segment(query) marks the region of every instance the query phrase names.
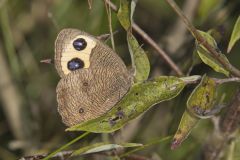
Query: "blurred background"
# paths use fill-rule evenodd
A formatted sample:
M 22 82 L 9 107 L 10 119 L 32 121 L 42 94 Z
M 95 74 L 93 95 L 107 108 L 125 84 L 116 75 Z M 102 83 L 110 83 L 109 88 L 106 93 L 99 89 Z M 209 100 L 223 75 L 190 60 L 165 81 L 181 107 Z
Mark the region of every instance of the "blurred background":
M 97 36 L 109 32 L 108 18 L 104 1 L 98 0 L 92 0 L 91 8 L 86 0 L 0 0 L 0 159 L 8 160 L 17 159 L 27 155 L 46 154 L 68 142 L 81 133 L 79 132 L 73 133 L 65 132 L 66 126 L 61 122 L 61 118 L 57 112 L 56 95 L 55 88 L 60 79 L 53 65 L 40 63 L 41 59 L 54 58 L 54 41 L 59 31 L 64 28 L 77 28 Z M 194 40 L 178 17 L 164 0 L 139 0 L 134 16 L 135 22 L 161 46 L 184 73 L 203 75 L 205 73 L 214 77 L 222 77 L 207 66 L 201 63 L 193 66 L 191 62 L 196 61 L 193 57 L 194 45 Z M 116 141 L 147 143 L 153 138 L 162 137 L 174 134 L 186 105 L 186 100 L 194 86 L 189 86 L 176 98 L 168 102 L 162 103 L 154 107 L 139 118 L 133 121 L 129 125 L 117 132 L 109 135 L 92 134 L 71 147 L 76 148 L 109 139 Z M 217 41 L 220 49 L 225 53 L 235 21 L 240 13 L 240 1 L 214 0 L 176 0 L 187 16 L 197 28 L 206 31 L 210 30 Z M 214 124 L 212 120 L 204 120 L 195 128 L 190 136 L 178 150 L 170 151 L 169 141 L 148 148 L 138 153 L 149 158 L 155 159 L 174 160 L 200 159 L 204 148 L 214 129 Z M 160 56 L 148 45 L 144 41 L 140 36 L 136 34 L 140 44 L 147 51 L 151 64 L 151 77 L 163 75 L 176 75 Z M 117 52 L 128 66 L 131 64 L 126 39 L 126 34 L 117 19 L 116 14 L 112 12 L 112 22 L 113 30 L 117 32 L 114 37 Z M 219 95 L 224 95 L 223 103 L 228 103 L 239 85 L 232 83 L 222 86 L 219 90 Z M 228 57 L 233 65 L 240 68 L 240 43 L 237 43 Z M 119 6 L 119 0 L 112 0 L 113 3 Z M 110 41 L 106 43 L 111 46 Z

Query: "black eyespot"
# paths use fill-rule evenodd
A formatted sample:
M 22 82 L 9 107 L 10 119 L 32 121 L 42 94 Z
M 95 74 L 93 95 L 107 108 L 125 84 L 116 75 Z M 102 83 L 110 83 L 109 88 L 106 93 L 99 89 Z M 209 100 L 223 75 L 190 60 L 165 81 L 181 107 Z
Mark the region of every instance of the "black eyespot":
M 83 86 L 88 86 L 88 82 L 83 82 Z
M 73 42 L 73 46 L 76 50 L 80 51 L 86 48 L 87 44 L 88 43 L 84 40 L 86 39 L 80 38 L 79 38 L 74 41 Z
M 81 59 L 77 58 L 73 58 L 73 59 L 69 61 L 67 65 L 68 69 L 72 71 L 75 70 L 79 69 L 84 67 L 84 63 Z
M 84 113 L 84 109 L 82 108 L 80 108 L 79 111 L 79 113 Z

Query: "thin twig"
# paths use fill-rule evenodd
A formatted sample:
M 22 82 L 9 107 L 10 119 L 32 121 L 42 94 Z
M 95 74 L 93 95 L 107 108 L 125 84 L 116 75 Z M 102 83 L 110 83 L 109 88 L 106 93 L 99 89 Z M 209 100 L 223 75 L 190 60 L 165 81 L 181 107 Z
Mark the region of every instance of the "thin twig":
M 134 31 L 138 33 L 138 34 L 142 36 L 142 37 L 148 44 L 154 48 L 165 61 L 177 74 L 177 75 L 182 76 L 183 74 L 179 67 L 176 65 L 163 49 L 159 47 L 157 43 L 142 30 L 137 24 L 133 23 L 132 26 Z
M 139 147 L 133 149 L 118 156 L 121 158 L 126 157 L 130 155 L 131 155 L 131 154 L 144 149 L 151 146 L 161 143 L 170 139 L 174 136 L 170 135 L 165 137 L 164 137 L 156 140 L 156 139 L 149 143 Z
M 187 84 L 193 84 L 197 83 L 201 80 L 202 76 L 198 75 L 192 75 L 194 76 L 183 77 L 179 78 L 181 79 Z M 221 84 L 229 82 L 240 82 L 240 78 L 236 77 L 232 77 L 234 78 L 223 78 L 225 79 L 212 78 L 217 84 Z
M 221 84 L 229 82 L 240 82 L 240 78 L 236 77 L 232 77 L 234 78 L 219 79 L 214 79 L 217 84 Z
M 43 160 L 47 160 L 54 156 L 61 151 L 65 149 L 74 143 L 78 141 L 88 135 L 90 132 L 86 132 L 84 133 L 71 141 L 68 143 L 64 145 L 58 149 L 53 152 L 43 159 Z
M 146 33 L 135 23 L 133 23 L 132 26 L 134 31 L 140 35 L 148 44 L 154 48 L 157 52 L 165 61 L 177 74 L 177 75 L 182 76 L 183 74 L 181 70 L 172 60 L 166 53 L 163 49 L 161 49 L 155 41 Z M 110 0 L 106 0 L 106 1 L 109 5 L 113 11 L 117 12 L 117 8 Z
M 188 36 L 186 36 L 187 30 L 184 23 L 182 22 L 181 18 L 178 18 L 175 23 L 168 32 L 170 33 L 168 34 L 167 34 L 165 39 L 166 43 L 167 51 L 169 51 L 169 54 L 174 55 L 178 54 L 177 56 L 179 57 L 183 55 L 181 54 L 179 54 L 179 48 L 183 46 L 186 42 L 188 40 Z M 182 9 L 183 11 L 190 21 L 192 22 L 196 13 L 197 10 L 195 9 L 198 7 L 200 0 L 185 0 Z M 177 41 L 179 43 L 176 43 L 176 39 Z
M 204 46 L 214 58 L 220 62 L 231 74 L 235 76 L 240 77 L 240 71 L 232 65 L 231 64 L 231 63 L 226 62 L 226 60 L 221 56 L 221 52 L 217 50 L 211 45 L 208 43 L 204 37 L 200 35 L 200 34 L 197 30 L 188 19 L 181 10 L 175 2 L 174 0 L 165 0 L 179 16 L 183 21 L 187 27 L 188 29 L 192 34 L 198 42 L 200 44 Z
M 112 20 L 111 9 L 110 5 L 105 1 L 107 0 L 104 0 L 107 14 L 108 16 L 109 29 L 110 33 L 111 42 L 113 50 L 115 51 L 115 46 L 113 34 L 112 25 Z
M 63 159 L 67 159 L 67 157 L 72 156 L 70 155 L 74 152 L 72 151 L 63 151 L 61 152 L 60 152 L 56 154 L 53 156 L 52 157 L 52 158 Z M 26 156 L 19 159 L 20 160 L 39 160 L 44 158 L 48 155 L 44 154 L 38 154 L 40 155 L 36 155 Z

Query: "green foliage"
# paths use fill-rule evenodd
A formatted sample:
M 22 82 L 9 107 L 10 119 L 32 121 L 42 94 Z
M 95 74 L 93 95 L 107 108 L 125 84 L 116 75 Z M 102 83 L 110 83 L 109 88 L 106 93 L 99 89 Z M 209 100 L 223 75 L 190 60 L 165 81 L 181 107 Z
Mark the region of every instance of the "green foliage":
M 187 108 L 190 113 L 197 117 L 202 118 L 208 117 L 212 109 L 213 109 L 216 92 L 216 86 L 217 86 L 216 82 L 212 79 L 204 75 L 202 78 L 201 82 L 199 84 L 194 90 L 189 97 L 187 103 Z
M 227 76 L 229 76 L 229 71 L 225 69 L 223 65 L 214 58 L 205 47 L 202 46 L 202 44 L 197 44 L 197 52 L 199 56 L 205 64 L 209 65 L 212 68 L 217 72 L 219 72 L 225 74 Z M 217 50 L 219 50 L 217 46 L 217 44 L 213 37 L 209 34 L 205 32 L 201 31 L 198 31 L 205 39 L 209 44 Z M 219 54 L 219 57 L 222 57 L 225 61 L 225 63 L 229 63 L 228 59 L 226 58 L 224 54 Z
M 175 149 L 188 137 L 192 130 L 196 125 L 199 121 L 200 119 L 196 117 L 191 115 L 188 111 L 185 111 L 182 116 L 180 123 L 176 132 L 173 139 L 171 146 L 172 149 Z
M 120 0 L 120 7 L 117 14 L 119 21 L 126 31 L 127 30 L 131 27 L 130 13 L 131 11 L 129 9 L 130 1 L 126 0 Z
M 235 44 L 240 38 L 240 16 L 239 16 L 234 26 L 231 36 L 230 43 L 229 41 L 227 52 L 229 53 L 230 52 L 232 48 Z
M 119 21 L 123 27 L 127 32 L 127 38 L 128 46 L 131 57 L 132 65 L 135 72 L 134 73 L 134 81 L 137 82 L 142 82 L 146 80 L 147 80 L 150 70 L 150 64 L 148 58 L 146 54 L 139 44 L 136 39 L 133 35 L 131 26 L 133 21 L 132 19 L 136 4 L 135 0 L 132 1 L 130 5 L 128 0 L 121 0 L 120 3 L 120 7 L 118 13 L 118 17 Z
M 219 80 L 225 75 L 231 78 L 238 78 L 228 69 L 201 44 L 193 45 L 191 36 L 186 34 L 186 29 L 178 21 L 183 19 L 173 12 L 166 1 L 152 0 L 143 1 L 131 0 L 111 0 L 116 6 L 118 13 L 111 12 L 111 16 L 107 12 L 103 1 L 93 1 L 90 10 L 87 1 L 59 0 L 45 1 L 9 0 L 0 2 L 0 76 L 0 137 L 1 141 L 0 148 L 0 159 L 13 160 L 26 155 L 44 157 L 47 153 L 51 153 L 45 159 L 58 159 L 57 153 L 63 157 L 66 151 L 71 151 L 70 158 L 80 159 L 84 155 L 88 159 L 99 159 L 100 155 L 107 159 L 129 159 L 134 154 L 144 159 L 162 159 L 167 160 L 180 159 L 189 160 L 203 158 L 198 155 L 204 155 L 209 147 L 213 149 L 225 143 L 220 152 L 223 160 L 239 160 L 239 128 L 229 135 L 222 133 L 217 123 L 213 123 L 209 120 L 202 120 L 202 118 L 212 118 L 212 115 L 216 116 L 215 121 L 226 117 L 224 113 L 229 111 L 229 107 L 225 107 L 223 111 L 219 113 L 218 102 L 230 104 L 235 93 L 239 88 L 239 79 L 231 83 L 222 85 Z M 54 41 L 59 31 L 64 28 L 77 28 L 96 36 L 102 34 L 109 33 L 110 21 L 111 17 L 111 29 L 115 34 L 111 34 L 111 41 L 114 37 L 116 51 L 126 63 L 128 67 L 134 69 L 134 84 L 127 95 L 112 109 L 101 117 L 67 129 L 71 131 L 87 131 L 99 133 L 90 135 L 86 132 L 75 138 L 76 132 L 64 132 L 65 127 L 62 123 L 57 112 L 55 92 L 58 77 L 54 67 L 39 63 L 40 60 L 53 57 L 54 47 Z M 206 40 L 219 53 L 226 50 L 232 53 L 226 56 L 222 54 L 218 55 L 225 64 L 240 67 L 239 40 L 239 11 L 240 5 L 239 1 L 207 0 L 201 0 L 197 4 L 193 1 L 182 1 L 176 1 L 187 16 L 192 24 L 203 30 L 212 30 L 211 34 L 208 32 L 198 31 Z M 157 54 L 153 45 L 145 41 L 146 37 L 140 34 L 133 27 L 134 20 L 142 30 L 157 43 L 176 64 L 186 77 L 175 77 L 171 66 Z M 184 43 L 174 53 L 170 53 L 169 49 L 180 41 Z M 233 117 L 227 117 L 229 121 L 227 127 L 231 127 Z M 171 145 L 169 143 L 173 132 L 176 132 Z M 165 44 L 165 38 L 174 39 L 170 42 Z M 200 62 L 200 60 L 212 68 L 205 67 Z M 195 49 L 195 56 L 192 61 L 192 54 Z M 61 147 L 52 153 L 50 152 L 59 146 Z M 171 151 L 178 146 L 182 145 L 177 150 Z M 230 41 L 225 38 L 231 36 Z M 193 67 L 189 66 L 193 60 Z M 113 131 L 114 134 L 105 134 Z M 198 110 L 193 106 L 199 106 Z M 103 154 L 97 154 L 100 150 Z M 157 137 L 152 141 L 148 140 Z
M 198 85 L 192 92 L 187 101 L 187 108 L 184 112 L 177 130 L 175 134 L 173 139 L 172 146 L 170 146 L 174 149 L 178 147 L 188 136 L 191 132 L 194 127 L 196 126 L 200 119 L 204 118 L 208 118 L 208 117 L 213 115 L 216 113 L 214 109 L 213 111 L 214 106 L 214 102 L 216 89 L 216 82 L 212 79 L 204 75 L 201 81 Z
M 127 38 L 129 49 L 129 51 L 132 57 L 132 63 L 134 64 L 133 66 L 135 70 L 134 77 L 134 81 L 137 82 L 142 82 L 148 79 L 149 74 L 150 70 L 150 64 L 148 58 L 146 54 L 130 31 L 129 30 L 127 34 Z

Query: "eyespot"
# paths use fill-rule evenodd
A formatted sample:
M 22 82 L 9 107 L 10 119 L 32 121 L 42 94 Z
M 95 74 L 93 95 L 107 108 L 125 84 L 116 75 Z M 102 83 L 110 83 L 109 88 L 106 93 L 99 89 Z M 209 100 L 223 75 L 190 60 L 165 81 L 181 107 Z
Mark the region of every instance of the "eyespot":
M 86 86 L 84 87 L 88 86 L 88 82 L 83 82 L 83 86 Z
M 75 70 L 79 69 L 84 67 L 84 63 L 81 59 L 77 58 L 73 58 L 73 59 L 69 61 L 67 65 L 68 69 L 72 71 Z
M 79 113 L 84 113 L 84 109 L 82 108 L 80 108 L 79 111 Z
M 80 51 L 86 48 L 87 44 L 88 43 L 84 40 L 86 39 L 80 38 L 77 39 L 73 41 L 73 46 L 76 50 Z

